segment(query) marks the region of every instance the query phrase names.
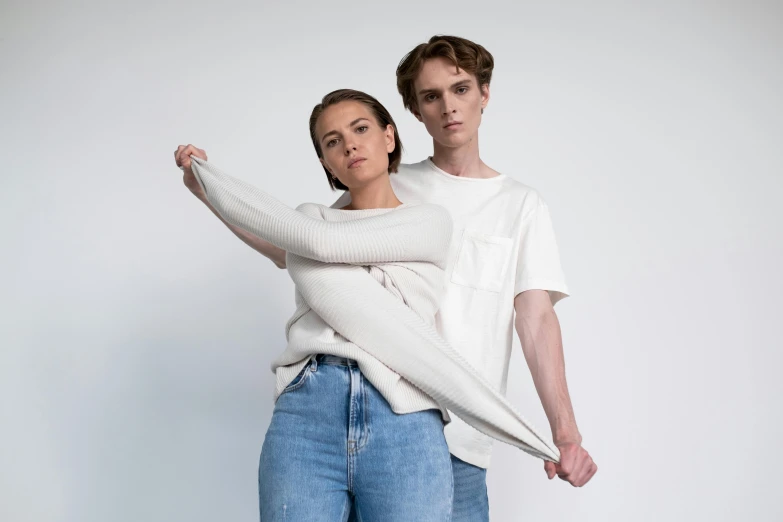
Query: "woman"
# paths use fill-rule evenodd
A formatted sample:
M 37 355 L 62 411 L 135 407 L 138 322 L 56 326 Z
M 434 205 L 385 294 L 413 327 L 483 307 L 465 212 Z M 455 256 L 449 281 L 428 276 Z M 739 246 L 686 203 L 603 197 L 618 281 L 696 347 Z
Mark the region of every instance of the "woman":
M 449 458 L 442 430 L 450 409 L 483 432 L 545 459 L 557 461 L 557 450 L 535 433 L 502 397 L 482 380 L 476 371 L 439 337 L 433 326 L 452 223 L 446 211 L 434 205 L 400 203 L 390 186 L 389 175 L 399 163 L 401 144 L 390 115 L 374 98 L 356 91 L 343 90 L 331 93 L 314 109 L 310 122 L 311 137 L 331 186 L 351 190 L 351 206 L 340 210 L 309 203 L 291 210 L 259 190 L 229 176 L 207 163 L 205 153 L 192 147 L 179 147 L 176 160 L 204 191 L 207 199 L 224 219 L 288 251 L 286 263 L 297 288 L 297 311 L 287 325 L 288 348 L 274 365 L 278 379 L 276 408 L 262 451 L 259 479 L 262 520 L 291 517 L 307 520 L 345 520 L 352 496 L 362 520 L 447 520 L 450 512 L 451 480 Z

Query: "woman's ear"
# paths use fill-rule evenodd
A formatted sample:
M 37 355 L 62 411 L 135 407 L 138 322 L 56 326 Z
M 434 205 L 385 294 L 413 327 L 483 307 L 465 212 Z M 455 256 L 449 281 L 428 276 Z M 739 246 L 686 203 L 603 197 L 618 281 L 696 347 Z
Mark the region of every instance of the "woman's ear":
M 336 183 L 340 181 L 334 174 L 332 170 L 325 162 L 323 158 L 319 158 L 319 160 L 324 168 L 328 171 L 328 175 L 332 181 L 332 183 Z
M 387 153 L 390 153 L 394 151 L 396 146 L 394 133 L 395 129 L 391 124 L 387 124 L 385 131 L 385 136 L 387 147 Z
M 319 158 L 319 160 L 323 167 L 327 170 L 330 175 L 330 176 L 334 177 L 334 175 L 331 168 L 326 164 L 323 158 Z

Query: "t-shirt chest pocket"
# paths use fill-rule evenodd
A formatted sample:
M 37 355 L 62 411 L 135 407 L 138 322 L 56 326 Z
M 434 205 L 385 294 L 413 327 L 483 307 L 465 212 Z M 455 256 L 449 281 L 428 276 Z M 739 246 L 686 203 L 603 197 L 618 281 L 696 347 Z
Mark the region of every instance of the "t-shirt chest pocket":
M 470 229 L 465 229 L 460 243 L 451 277 L 451 282 L 460 285 L 482 290 L 494 292 L 500 292 L 507 277 L 507 272 L 510 261 L 512 245 L 511 238 L 486 234 Z

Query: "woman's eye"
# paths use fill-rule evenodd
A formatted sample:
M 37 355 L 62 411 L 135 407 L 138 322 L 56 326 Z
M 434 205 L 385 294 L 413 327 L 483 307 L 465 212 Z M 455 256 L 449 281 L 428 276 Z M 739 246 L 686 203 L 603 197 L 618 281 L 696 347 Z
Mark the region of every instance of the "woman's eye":
M 368 126 L 364 125 L 363 126 L 357 127 L 356 131 L 361 133 L 366 132 L 367 129 L 368 131 Z
M 338 140 L 336 138 L 331 140 L 326 144 L 327 147 L 331 147 L 335 145 L 337 145 L 336 144 Z

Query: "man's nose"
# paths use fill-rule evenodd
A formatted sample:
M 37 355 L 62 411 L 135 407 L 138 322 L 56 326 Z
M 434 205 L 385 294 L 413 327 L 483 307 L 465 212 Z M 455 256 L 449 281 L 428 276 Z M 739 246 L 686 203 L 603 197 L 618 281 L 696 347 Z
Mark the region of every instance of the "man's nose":
M 442 97 L 442 114 L 445 116 L 455 112 L 454 103 L 453 97 L 447 94 Z

